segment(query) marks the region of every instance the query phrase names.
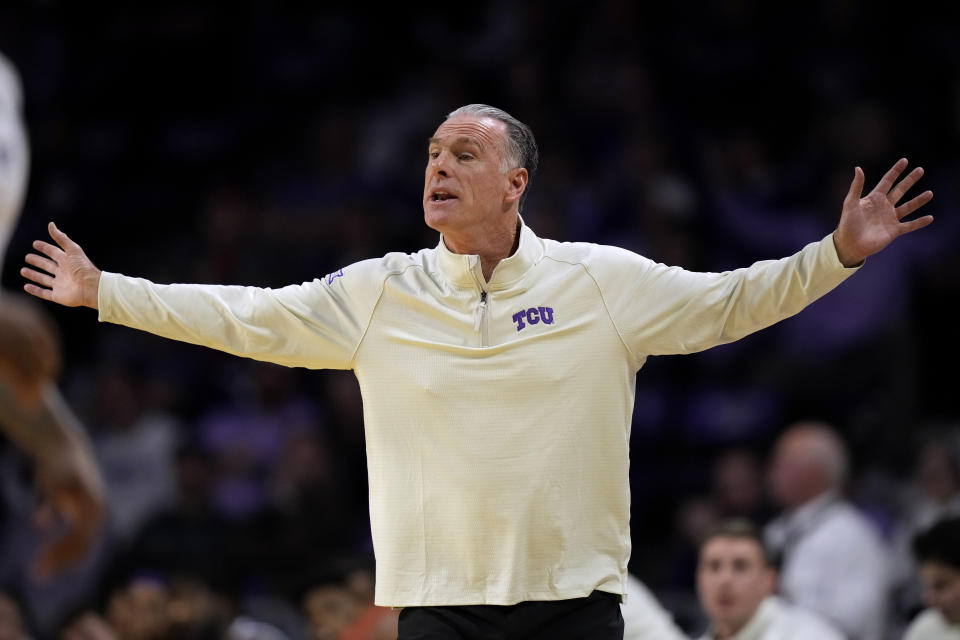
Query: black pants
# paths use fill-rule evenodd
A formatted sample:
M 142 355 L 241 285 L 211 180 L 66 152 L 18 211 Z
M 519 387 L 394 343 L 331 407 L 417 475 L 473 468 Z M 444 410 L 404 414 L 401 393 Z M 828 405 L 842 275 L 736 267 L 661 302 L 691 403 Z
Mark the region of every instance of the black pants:
M 624 624 L 620 608 L 620 596 L 595 590 L 589 597 L 556 601 L 529 601 L 510 606 L 487 605 L 408 607 L 401 611 L 399 619 L 399 640 L 623 640 Z

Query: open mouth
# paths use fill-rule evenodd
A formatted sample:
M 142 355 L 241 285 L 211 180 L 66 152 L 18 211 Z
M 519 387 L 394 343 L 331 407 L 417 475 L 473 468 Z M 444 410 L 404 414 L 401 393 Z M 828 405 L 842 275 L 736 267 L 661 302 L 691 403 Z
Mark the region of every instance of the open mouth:
M 433 202 L 440 202 L 458 198 L 454 195 L 447 192 L 438 191 L 430 194 L 429 200 Z

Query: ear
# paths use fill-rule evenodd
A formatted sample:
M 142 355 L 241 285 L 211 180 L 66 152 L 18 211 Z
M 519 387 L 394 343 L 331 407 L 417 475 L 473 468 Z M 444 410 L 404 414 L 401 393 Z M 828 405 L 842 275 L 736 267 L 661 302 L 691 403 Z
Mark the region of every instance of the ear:
M 777 570 L 771 567 L 765 569 L 763 577 L 765 590 L 768 595 L 770 595 L 776 592 L 778 580 L 778 574 Z
M 519 167 L 509 170 L 506 175 L 507 183 L 507 191 L 505 195 L 505 201 L 511 203 L 519 200 L 527 187 L 529 176 L 527 168 Z

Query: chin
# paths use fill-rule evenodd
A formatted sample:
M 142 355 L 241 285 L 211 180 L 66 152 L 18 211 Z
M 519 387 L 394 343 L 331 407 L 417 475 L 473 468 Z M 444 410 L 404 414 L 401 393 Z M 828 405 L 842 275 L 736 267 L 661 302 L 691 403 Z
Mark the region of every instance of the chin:
M 425 207 L 424 212 L 424 221 L 428 227 L 442 233 L 445 229 L 449 227 L 454 216 L 449 212 L 432 210 L 428 207 Z

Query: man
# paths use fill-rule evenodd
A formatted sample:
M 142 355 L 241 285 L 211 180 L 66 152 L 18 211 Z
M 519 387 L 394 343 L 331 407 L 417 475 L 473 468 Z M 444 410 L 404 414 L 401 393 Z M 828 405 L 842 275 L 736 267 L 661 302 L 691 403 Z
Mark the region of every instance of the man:
M 626 601 L 621 605 L 621 610 L 624 621 L 624 640 L 687 640 L 687 636 L 677 627 L 670 612 L 663 607 L 654 595 L 641 580 L 632 574 L 627 574 Z
M 924 611 L 912 622 L 904 636 L 904 640 L 960 640 L 960 517 L 940 521 L 914 539 L 913 550 L 920 567 L 920 573 L 924 588 L 924 597 L 929 608 Z
M 897 162 L 872 193 L 861 199 L 864 176 L 858 168 L 835 233 L 790 257 L 723 274 L 693 273 L 663 266 L 619 248 L 539 239 L 518 215 L 539 158 L 531 129 L 505 112 L 485 105 L 469 105 L 452 112 L 429 140 L 422 204 L 426 223 L 442 235 L 436 248 L 359 262 L 309 283 L 276 290 L 194 285 L 163 286 L 98 270 L 77 245 L 51 223 L 50 231 L 59 247 L 37 240 L 23 270 L 29 293 L 64 305 L 98 308 L 102 319 L 245 356 L 295 367 L 354 369 L 363 394 L 373 539 L 377 563 L 376 605 L 402 607 L 399 638 L 621 638 L 620 596 L 625 593 L 630 550 L 628 444 L 636 373 L 648 355 L 693 352 L 736 339 L 791 315 L 847 278 L 861 261 L 902 234 L 930 223 L 930 216 L 907 222 L 899 220 L 931 199 L 930 191 L 896 207 L 923 171 L 916 169 L 894 186 L 907 161 Z
M 847 459 L 843 445 L 836 433 L 827 425 L 803 421 L 788 428 L 775 445 L 770 475 L 773 498 L 786 512 L 767 526 L 766 535 L 768 546 L 782 557 L 781 592 L 794 604 L 818 613 L 834 624 L 852 640 L 878 640 L 882 638 L 886 619 L 890 584 L 888 552 L 879 536 L 863 515 L 840 495 L 847 473 Z
M 37 577 L 44 578 L 74 565 L 83 558 L 95 539 L 103 517 L 103 486 L 86 436 L 54 384 L 60 368 L 60 353 L 52 323 L 29 301 L 0 290 L 0 431 L 31 458 L 36 467 L 36 483 L 42 507 L 38 514 L 40 524 L 53 529 L 58 518 L 65 527 L 61 536 L 48 536 L 33 567 Z M 29 157 L 26 133 L 20 116 L 21 86 L 13 65 L 0 54 L 0 267 L 26 191 Z
M 771 564 L 759 532 L 748 520 L 729 520 L 719 525 L 705 540 L 701 548 L 697 572 L 697 590 L 702 606 L 710 621 L 710 628 L 702 640 L 843 640 L 843 636 L 830 625 L 815 615 L 790 605 L 774 595 L 776 583 L 776 571 Z

